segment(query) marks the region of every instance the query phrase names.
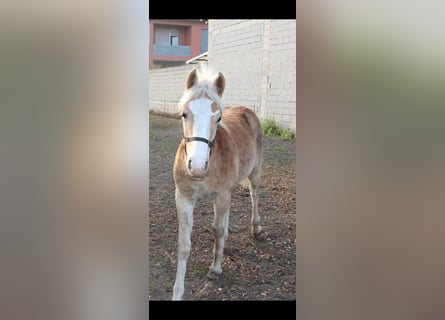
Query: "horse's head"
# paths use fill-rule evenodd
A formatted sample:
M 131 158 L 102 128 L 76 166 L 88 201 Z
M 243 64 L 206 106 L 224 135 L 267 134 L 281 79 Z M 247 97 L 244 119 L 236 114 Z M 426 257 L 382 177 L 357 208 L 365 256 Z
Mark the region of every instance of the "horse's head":
M 185 146 L 186 160 L 186 166 L 188 174 L 196 178 L 203 178 L 207 173 L 209 169 L 209 159 L 211 150 L 216 139 L 217 128 L 222 116 L 222 103 L 221 98 L 225 85 L 225 79 L 222 73 L 218 73 L 214 80 L 200 79 L 196 69 L 187 75 L 184 94 L 180 101 L 180 105 L 183 125 L 183 137 Z

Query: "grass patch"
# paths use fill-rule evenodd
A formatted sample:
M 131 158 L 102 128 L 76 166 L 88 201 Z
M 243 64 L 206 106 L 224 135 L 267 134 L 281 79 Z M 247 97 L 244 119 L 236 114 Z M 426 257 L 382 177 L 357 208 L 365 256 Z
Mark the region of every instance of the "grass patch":
M 289 129 L 283 129 L 285 130 L 281 130 L 280 135 L 283 140 L 291 140 L 295 139 L 295 133 Z
M 268 117 L 262 120 L 261 121 L 261 125 L 263 133 L 263 135 L 268 136 L 279 136 L 284 140 L 290 140 L 295 139 L 295 133 L 289 129 L 281 129 L 278 125 L 276 121 L 272 117 Z

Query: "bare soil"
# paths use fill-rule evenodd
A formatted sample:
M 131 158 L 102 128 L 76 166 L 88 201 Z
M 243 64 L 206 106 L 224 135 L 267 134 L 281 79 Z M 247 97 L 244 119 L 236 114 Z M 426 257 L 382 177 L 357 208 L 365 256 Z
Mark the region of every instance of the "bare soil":
M 264 160 L 259 205 L 263 231 L 259 239 L 253 239 L 250 234 L 251 206 L 249 192 L 240 186 L 233 191 L 229 233 L 229 237 L 225 244 L 223 263 L 223 274 L 217 280 L 209 280 L 206 276 L 212 261 L 213 235 L 211 225 L 213 218 L 213 209 L 208 199 L 198 201 L 194 213 L 194 224 L 192 234 L 192 250 L 188 262 L 185 283 L 184 300 L 296 300 L 296 294 L 296 183 L 295 140 L 285 141 L 278 137 L 264 137 Z M 149 300 L 171 300 L 176 271 L 176 245 L 178 228 L 174 195 L 175 188 L 172 169 L 176 151 L 181 139 L 182 129 L 180 120 L 158 115 L 150 114 L 149 133 L 150 137 L 149 166 Z

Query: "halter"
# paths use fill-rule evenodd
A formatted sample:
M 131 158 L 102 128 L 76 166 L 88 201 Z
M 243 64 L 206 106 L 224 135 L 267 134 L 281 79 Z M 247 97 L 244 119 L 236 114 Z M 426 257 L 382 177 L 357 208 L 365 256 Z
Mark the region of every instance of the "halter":
M 196 141 L 204 142 L 205 143 L 209 146 L 210 150 L 210 154 L 212 150 L 212 148 L 216 140 L 216 134 L 215 137 L 212 141 L 209 141 L 208 139 L 200 137 L 185 137 L 183 134 L 183 138 L 185 142 L 185 143 L 184 147 L 186 156 L 187 154 L 186 146 L 187 142 Z
M 208 140 L 208 139 L 201 137 L 185 137 L 183 133 L 183 139 L 185 142 L 184 147 L 185 153 L 187 156 L 187 150 L 186 148 L 187 142 L 195 141 L 199 141 L 205 143 L 209 146 L 210 150 L 210 155 L 212 151 L 212 148 L 216 140 L 216 131 L 214 139 L 211 141 Z M 221 115 L 217 121 L 217 125 L 216 129 L 218 129 L 220 121 L 221 121 L 222 117 Z

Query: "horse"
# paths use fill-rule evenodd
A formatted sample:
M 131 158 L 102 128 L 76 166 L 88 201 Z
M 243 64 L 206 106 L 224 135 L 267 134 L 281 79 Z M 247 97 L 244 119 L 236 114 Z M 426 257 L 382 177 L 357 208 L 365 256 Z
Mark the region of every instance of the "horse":
M 225 76 L 220 72 L 213 76 L 205 75 L 201 70 L 193 69 L 186 77 L 184 92 L 178 104 L 182 121 L 183 136 L 177 150 L 173 170 L 175 186 L 175 195 L 178 223 L 177 270 L 172 300 L 182 300 L 184 292 L 184 279 L 191 248 L 191 237 L 194 207 L 197 200 L 205 196 L 210 198 L 213 204 L 214 216 L 212 227 L 214 236 L 213 261 L 207 275 L 208 279 L 215 279 L 222 274 L 221 266 L 224 244 L 228 237 L 229 225 L 229 214 L 233 189 L 239 184 L 249 189 L 252 206 L 251 225 L 250 232 L 255 239 L 262 231 L 258 209 L 259 189 L 263 156 L 263 136 L 259 119 L 252 110 L 244 106 L 224 107 L 221 99 L 225 88 Z

